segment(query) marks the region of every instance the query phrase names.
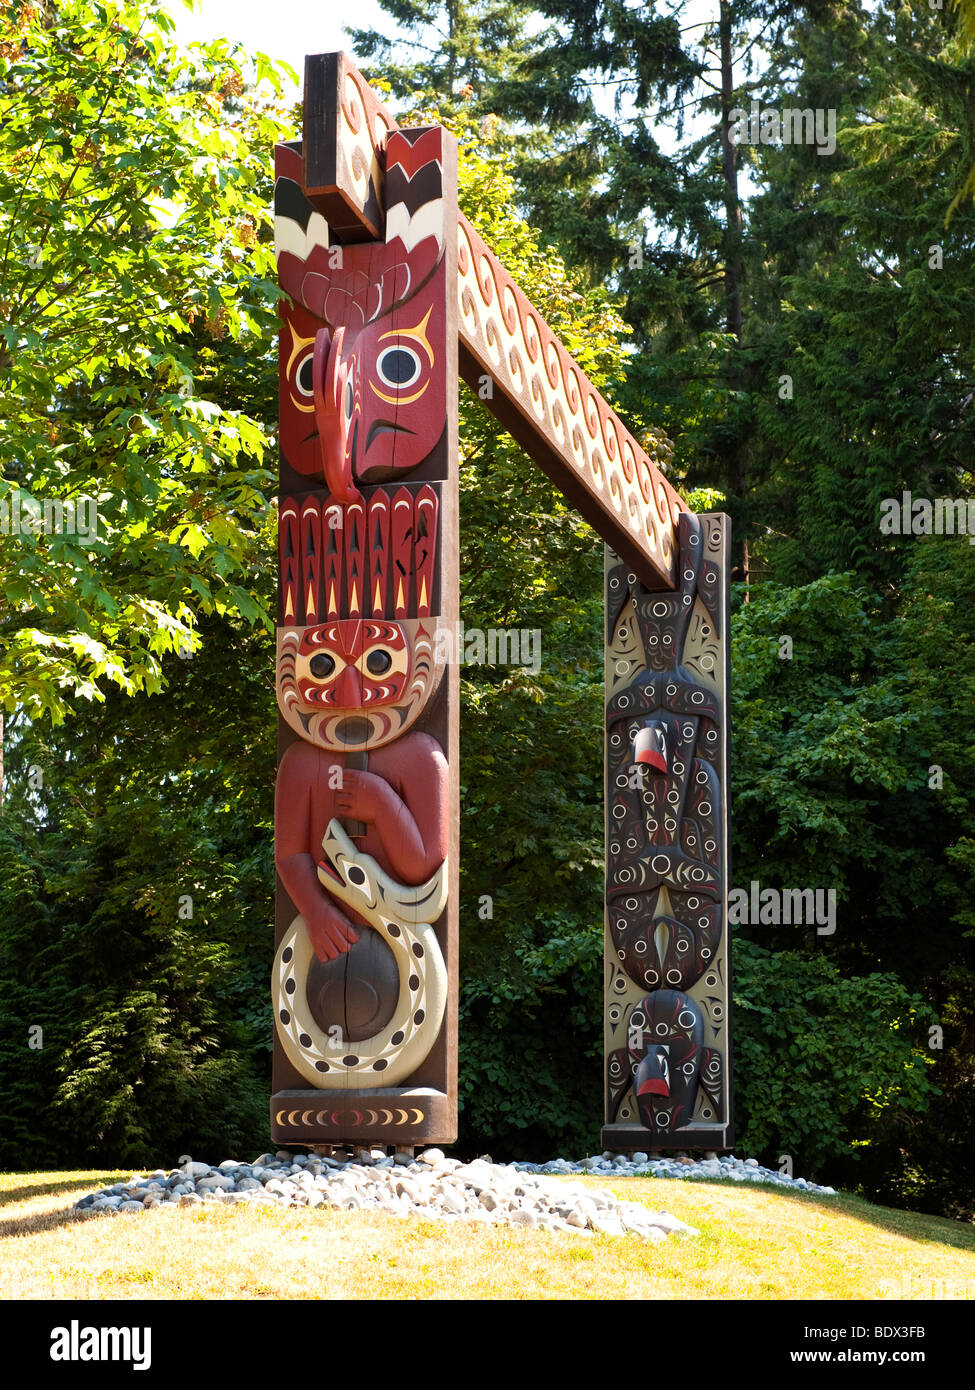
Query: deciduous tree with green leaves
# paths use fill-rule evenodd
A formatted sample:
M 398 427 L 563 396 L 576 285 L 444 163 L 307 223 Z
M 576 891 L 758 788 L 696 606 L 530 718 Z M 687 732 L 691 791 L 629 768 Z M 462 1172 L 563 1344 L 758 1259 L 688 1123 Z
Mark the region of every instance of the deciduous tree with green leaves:
M 130 693 L 160 689 L 162 656 L 195 644 L 198 615 L 236 613 L 251 622 L 267 615 L 250 582 L 272 486 L 265 425 L 247 400 L 213 399 L 215 364 L 244 366 L 273 333 L 276 295 L 268 237 L 268 150 L 283 129 L 269 102 L 243 101 L 243 56 L 224 41 L 180 53 L 172 43 L 172 18 L 155 3 L 128 5 L 118 0 L 38 0 L 0 7 L 0 685 L 0 706 L 63 719 L 72 694 L 100 700 L 105 680 Z M 257 79 L 281 92 L 280 73 L 266 59 L 256 59 Z M 78 525 L 78 503 L 88 497 L 97 510 L 97 527 Z

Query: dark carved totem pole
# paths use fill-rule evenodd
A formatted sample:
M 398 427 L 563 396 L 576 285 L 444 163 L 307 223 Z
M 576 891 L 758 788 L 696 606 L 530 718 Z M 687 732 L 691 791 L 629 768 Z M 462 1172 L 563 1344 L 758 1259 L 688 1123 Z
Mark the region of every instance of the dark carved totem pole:
M 275 820 L 278 908 L 272 991 L 276 1028 L 272 1132 L 281 1143 L 451 1141 L 456 1134 L 457 822 L 457 670 L 437 632 L 457 619 L 456 153 L 451 136 L 439 128 L 388 132 L 372 92 L 338 54 L 308 60 L 304 141 L 276 150 L 276 249 L 282 290 L 280 350 L 280 624 L 277 637 L 277 690 L 280 730 Z M 380 127 L 385 146 L 384 181 L 373 146 Z
M 280 357 L 280 604 L 277 652 L 280 757 L 276 797 L 277 945 L 272 984 L 276 1030 L 271 1133 L 286 1144 L 450 1142 L 456 1135 L 458 693 L 454 643 L 458 613 L 457 368 L 533 460 L 611 546 L 606 564 L 606 1145 L 617 1149 L 719 1147 L 731 1144 L 727 820 L 727 517 L 693 515 L 457 207 L 455 144 L 440 127 L 400 130 L 344 54 L 307 59 L 303 142 L 277 148 L 276 245 L 282 290 Z
M 606 955 L 607 1121 L 602 1140 L 609 1148 L 731 1147 L 728 1005 L 730 989 L 727 931 L 727 798 L 728 524 L 726 516 L 683 513 L 678 520 L 679 588 L 673 593 L 650 590 L 608 550 L 606 558 Z

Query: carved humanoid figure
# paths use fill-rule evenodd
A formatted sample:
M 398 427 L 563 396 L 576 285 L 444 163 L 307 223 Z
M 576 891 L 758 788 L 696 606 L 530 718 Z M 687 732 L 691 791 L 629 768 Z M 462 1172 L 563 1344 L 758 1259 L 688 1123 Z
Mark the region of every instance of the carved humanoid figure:
M 437 1034 L 445 1000 L 445 972 L 432 926 L 444 907 L 449 820 L 447 759 L 435 737 L 410 729 L 435 692 L 442 669 L 435 662 L 437 620 L 362 619 L 280 629 L 278 647 L 278 703 L 284 719 L 300 735 L 281 759 L 276 790 L 276 862 L 283 884 L 299 912 L 280 948 L 276 977 L 281 993 L 277 1010 L 292 1060 L 317 1084 L 379 1068 L 388 1082 L 419 1058 Z M 338 1041 L 344 1068 L 330 1064 L 325 1037 Z
M 434 621 L 342 621 L 284 632 L 280 646 L 278 688 L 283 717 L 302 737 L 282 757 L 276 791 L 276 861 L 283 883 L 304 918 L 316 955 L 324 962 L 346 952 L 359 936 L 353 913 L 338 906 L 320 879 L 322 839 L 332 818 L 362 822 L 356 845 L 393 878 L 412 887 L 424 882 L 440 867 L 447 853 L 447 763 L 440 745 L 428 733 L 406 732 L 426 705 L 438 674 L 434 661 Z M 368 769 L 360 766 L 368 748 Z

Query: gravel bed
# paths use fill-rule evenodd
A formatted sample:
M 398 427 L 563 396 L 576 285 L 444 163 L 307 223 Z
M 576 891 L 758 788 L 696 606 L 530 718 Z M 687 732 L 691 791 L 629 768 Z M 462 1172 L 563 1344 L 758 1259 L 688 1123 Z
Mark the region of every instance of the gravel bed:
M 576 1235 L 613 1234 L 658 1241 L 675 1232 L 697 1235 L 697 1230 L 664 1211 L 655 1212 L 640 1203 L 623 1201 L 610 1192 L 560 1180 L 568 1176 L 647 1176 L 684 1179 L 725 1178 L 834 1195 L 834 1190 L 759 1167 L 755 1160 L 711 1156 L 695 1161 L 686 1156 L 658 1157 L 607 1153 L 575 1162 L 560 1158 L 544 1164 L 525 1163 L 499 1164 L 486 1157 L 465 1163 L 430 1148 L 416 1157 L 404 1150 L 390 1155 L 382 1148 L 329 1155 L 267 1152 L 248 1164 L 229 1159 L 215 1166 L 183 1157 L 176 1168 L 139 1175 L 82 1198 L 75 1209 L 84 1214 L 111 1216 L 155 1210 L 168 1211 L 214 1203 L 381 1211 L 400 1216 L 563 1231 Z
M 726 1179 L 741 1182 L 764 1183 L 783 1188 L 830 1196 L 836 1195 L 836 1189 L 763 1167 L 754 1159 L 738 1159 L 733 1154 L 722 1156 L 712 1152 L 697 1160 L 679 1151 L 669 1156 L 651 1156 L 647 1153 L 617 1154 L 605 1151 L 601 1156 L 575 1161 L 558 1159 L 542 1164 L 515 1163 L 511 1165 L 520 1171 L 545 1174 L 587 1174 L 611 1176 L 644 1176 L 683 1180 Z

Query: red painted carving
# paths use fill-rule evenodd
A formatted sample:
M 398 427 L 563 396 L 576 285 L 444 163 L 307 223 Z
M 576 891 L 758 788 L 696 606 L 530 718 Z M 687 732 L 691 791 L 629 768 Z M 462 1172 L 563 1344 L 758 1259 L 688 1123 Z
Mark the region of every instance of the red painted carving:
M 306 623 L 317 623 L 320 618 L 320 588 L 322 555 L 321 514 L 319 506 L 313 498 L 307 498 L 302 506 L 300 526 L 301 554 L 302 596 L 304 606 L 304 618 Z
M 343 509 L 333 504 L 326 504 L 323 509 L 324 590 L 323 617 L 330 619 L 340 616 L 342 605 L 343 534 Z
M 283 300 L 279 308 L 281 323 L 279 338 L 279 398 L 280 444 L 283 455 L 298 473 L 321 478 L 322 464 L 314 406 L 313 354 L 316 334 L 321 326 L 315 318 L 301 307 Z
M 333 902 L 317 877 L 324 831 L 333 816 L 359 819 L 367 828 L 356 844 L 403 884 L 420 884 L 435 871 L 446 855 L 448 840 L 448 771 L 445 756 L 434 738 L 424 733 L 411 733 L 370 755 L 368 771 L 349 770 L 347 755 L 320 749 L 301 741 L 292 744 L 281 761 L 276 788 L 276 864 L 283 883 L 306 923 L 315 953 L 322 960 L 336 958 L 358 939 L 359 916 Z
M 366 601 L 365 547 L 366 543 L 365 531 L 366 511 L 362 500 L 349 503 L 344 512 L 343 530 L 345 557 L 345 591 L 346 597 L 345 612 L 350 619 L 362 617 Z
M 439 502 L 436 492 L 430 485 L 424 485 L 416 495 L 414 502 L 414 566 L 417 616 L 422 617 L 428 616 L 431 611 L 435 565 L 438 545 L 438 524 Z
M 285 625 L 293 625 L 301 621 L 303 616 L 298 610 L 299 544 L 299 516 L 297 503 L 291 498 L 284 498 L 281 504 L 279 520 L 279 543 L 282 607 L 282 620 Z
M 455 915 L 447 917 L 452 790 L 445 750 L 453 740 L 454 693 L 428 707 L 445 669 L 435 659 L 439 624 L 455 617 L 455 598 L 441 578 L 441 509 L 457 506 L 448 469 L 448 401 L 456 387 L 455 345 L 446 338 L 454 304 L 454 259 L 444 231 L 445 133 L 437 129 L 401 133 L 369 163 L 371 131 L 354 120 L 361 107 L 338 105 L 338 135 L 318 70 L 349 77 L 343 65 L 310 64 L 318 86 L 306 103 L 305 156 L 315 179 L 306 192 L 299 152 L 278 147 L 275 240 L 281 288 L 280 380 L 282 492 L 297 497 L 295 536 L 282 534 L 282 584 L 294 568 L 292 614 L 277 632 L 277 691 L 284 746 L 276 783 L 275 854 L 281 885 L 273 985 L 276 1023 L 275 1085 L 292 1086 L 295 1072 L 317 1089 L 425 1086 L 446 1112 L 453 1105 L 454 1043 L 442 1030 L 449 1006 Z M 274 1132 L 313 1127 L 307 1112 L 272 1107 Z M 426 1104 L 414 1113 L 427 1138 L 451 1131 Z M 457 222 L 452 148 L 448 173 L 451 235 Z M 370 225 L 363 200 L 372 197 L 381 220 Z M 345 1050 L 331 1050 L 336 1022 Z
M 413 550 L 413 496 L 406 487 L 400 487 L 394 495 L 392 503 L 391 535 L 393 605 L 393 615 L 397 618 L 404 617 L 410 611 Z
M 366 829 L 356 848 L 374 857 L 379 865 L 403 884 L 422 884 L 447 855 L 448 777 L 444 752 L 430 735 L 409 731 L 435 690 L 441 670 L 434 662 L 435 621 L 343 620 L 279 633 L 278 700 L 282 715 L 302 737 L 286 751 L 279 768 L 276 796 L 276 856 L 278 869 L 289 895 L 306 922 L 317 955 L 324 960 L 345 952 L 357 937 L 350 917 L 331 900 L 317 877 L 322 840 L 332 816 L 363 821 Z M 368 749 L 368 771 L 354 770 L 351 760 Z
M 369 496 L 367 518 L 367 563 L 370 612 L 374 616 L 387 616 L 387 610 L 390 557 L 390 497 L 383 488 L 378 488 Z
M 357 500 L 360 484 L 391 480 L 420 466 L 439 446 L 446 426 L 446 272 L 442 235 L 442 131 L 425 131 L 415 145 L 401 132 L 391 139 L 390 155 L 398 198 L 387 206 L 387 242 L 350 246 L 329 246 L 327 226 L 300 192 L 300 159 L 284 146 L 278 152 L 277 236 L 279 280 L 294 303 L 283 311 L 281 374 L 282 451 L 296 472 L 321 474 L 336 502 Z

